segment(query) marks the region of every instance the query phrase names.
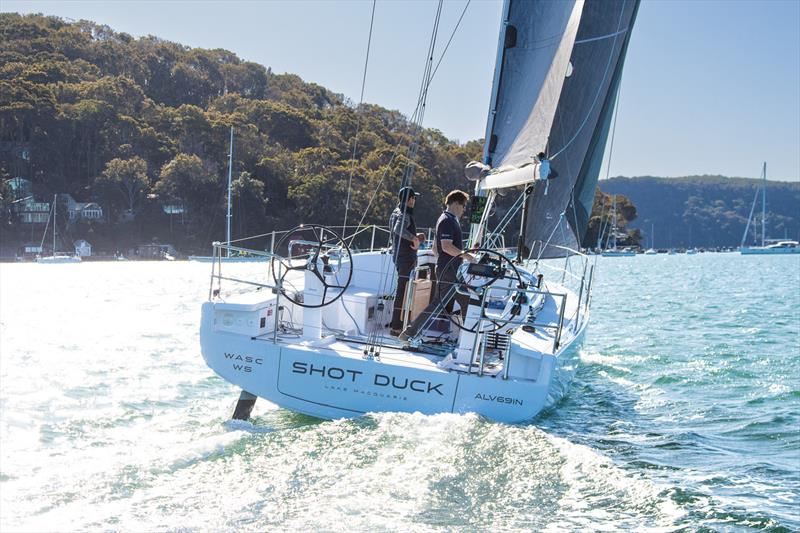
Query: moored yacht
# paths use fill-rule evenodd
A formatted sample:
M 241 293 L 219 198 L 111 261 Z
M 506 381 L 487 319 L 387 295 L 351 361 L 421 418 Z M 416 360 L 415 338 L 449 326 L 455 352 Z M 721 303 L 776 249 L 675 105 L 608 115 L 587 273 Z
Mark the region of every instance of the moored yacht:
M 614 195 L 613 204 L 613 214 L 612 216 L 613 222 L 611 230 L 610 238 L 613 243 L 611 247 L 602 251 L 602 257 L 631 257 L 636 255 L 635 251 L 629 247 L 623 248 L 619 248 L 617 244 L 617 235 L 618 231 L 616 201 L 616 195 Z
M 759 247 L 741 247 L 739 252 L 743 255 L 770 254 L 800 254 L 800 245 L 798 241 L 790 240 L 781 240 Z
M 227 203 L 226 226 L 226 242 L 231 242 L 232 212 L 232 176 L 233 160 L 234 138 L 234 129 L 231 125 L 230 132 L 227 185 Z M 189 255 L 187 260 L 197 262 L 209 262 L 213 261 L 230 263 L 237 262 L 243 262 L 264 261 L 265 259 L 261 257 L 242 252 L 232 253 L 226 251 L 225 255 L 220 257 Z M 165 257 L 166 260 L 174 260 L 174 257 Z
M 790 254 L 800 254 L 800 248 L 797 241 L 785 239 L 784 240 L 766 239 L 766 162 L 764 162 L 762 169 L 762 183 L 761 188 L 757 189 L 746 227 L 744 232 L 739 250 L 742 255 L 767 255 Z M 752 221 L 755 233 L 755 220 L 753 215 L 759 192 L 761 193 L 762 199 L 761 232 L 761 246 L 745 246 L 750 225 Z
M 45 239 L 48 227 L 52 220 L 53 234 L 52 255 L 48 256 L 40 256 L 36 257 L 36 262 L 42 264 L 82 263 L 82 261 L 79 255 L 60 252 L 57 251 L 57 195 L 54 195 L 53 204 L 42 238 L 42 242 L 39 248 L 43 249 Z

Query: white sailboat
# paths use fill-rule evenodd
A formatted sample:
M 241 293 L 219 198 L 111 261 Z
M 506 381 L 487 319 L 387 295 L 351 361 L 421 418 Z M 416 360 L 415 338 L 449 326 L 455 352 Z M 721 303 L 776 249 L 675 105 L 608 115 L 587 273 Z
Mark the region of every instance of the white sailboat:
M 646 255 L 657 255 L 657 250 L 655 249 L 654 240 L 654 225 L 655 224 L 651 223 L 651 237 L 650 235 L 651 242 L 651 246 L 643 253 Z
M 602 257 L 631 257 L 636 255 L 634 251 L 630 249 L 620 249 L 617 245 L 617 233 L 618 229 L 617 222 L 616 195 L 614 195 L 613 204 L 613 222 L 610 239 L 612 240 L 613 246 L 602 251 Z
M 766 162 L 764 162 L 762 168 L 762 186 L 756 192 L 739 250 L 742 255 L 766 255 L 789 254 L 800 254 L 800 242 L 786 239 L 782 240 L 766 240 Z M 761 192 L 762 200 L 761 233 L 761 246 L 745 246 L 751 222 L 755 224 L 753 217 L 755 207 L 758 197 L 758 192 Z
M 36 263 L 47 264 L 74 263 L 78 263 L 82 262 L 80 257 L 76 255 L 67 253 L 59 253 L 57 250 L 57 193 L 53 199 L 53 205 L 45 229 L 40 246 L 43 250 L 44 241 L 49 226 L 52 220 L 53 230 L 53 234 L 52 255 L 48 256 L 40 256 L 36 258 Z
M 322 418 L 356 417 L 368 412 L 477 413 L 502 422 L 528 421 L 563 396 L 578 362 L 578 353 L 588 324 L 594 264 L 577 250 L 587 224 L 638 1 L 505 1 L 484 151 L 484 168 L 475 186 L 476 196 L 486 197 L 486 207 L 473 213 L 471 235 L 475 263 L 462 263 L 454 289 L 471 297 L 462 319 L 442 309 L 451 332 L 430 320 L 422 334 L 404 343 L 389 335 L 388 326 L 396 277 L 389 250 L 377 249 L 353 253 L 345 237 L 326 227 L 308 224 L 286 232 L 272 254 L 255 245 L 251 252 L 272 262 L 268 277 L 238 277 L 214 262 L 208 301 L 202 305 L 200 340 L 203 359 L 219 376 L 243 390 L 233 418 L 247 419 L 258 397 L 295 411 Z M 522 220 L 516 254 L 506 255 L 504 249 L 479 247 L 519 213 Z M 428 250 L 419 252 L 417 267 L 404 303 L 407 319 L 425 298 L 423 273 L 432 259 Z M 515 206 L 495 228 L 490 227 L 491 208 L 499 190 L 513 191 L 520 184 L 525 186 Z M 214 243 L 215 255 L 243 246 Z M 424 82 L 419 102 L 424 103 L 428 88 Z
M 229 158 L 227 188 L 227 203 L 226 226 L 226 244 L 231 244 L 232 205 L 232 164 L 234 133 L 233 125 L 230 129 Z M 227 249 L 224 254 L 218 257 L 212 256 L 198 256 L 192 255 L 188 256 L 188 260 L 198 262 L 209 262 L 213 261 L 224 262 L 244 262 L 263 261 L 264 257 L 254 256 L 247 253 L 236 251 L 235 255 L 231 255 L 231 250 Z
M 692 236 L 692 226 L 690 222 L 689 229 L 689 248 L 684 252 L 688 255 L 694 255 L 698 253 L 698 249 L 691 245 L 693 241 Z

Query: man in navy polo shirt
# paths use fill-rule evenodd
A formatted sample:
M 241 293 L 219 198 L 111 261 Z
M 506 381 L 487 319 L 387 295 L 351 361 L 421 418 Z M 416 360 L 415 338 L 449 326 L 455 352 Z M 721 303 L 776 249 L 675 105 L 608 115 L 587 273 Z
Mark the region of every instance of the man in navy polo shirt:
M 474 258 L 471 254 L 463 252 L 463 241 L 459 219 L 464 213 L 469 197 L 464 191 L 454 190 L 448 194 L 445 201 L 446 209 L 439 218 L 436 225 L 435 248 L 437 254 L 436 276 L 437 280 L 435 296 L 422 313 L 400 334 L 399 339 L 404 341 L 417 336 L 428 320 L 437 316 L 442 308 L 446 308 L 451 313 L 454 298 L 458 301 L 461 311 L 462 317 L 466 315 L 467 306 L 469 302 L 469 296 L 454 292 L 456 273 L 463 260 L 473 262 Z

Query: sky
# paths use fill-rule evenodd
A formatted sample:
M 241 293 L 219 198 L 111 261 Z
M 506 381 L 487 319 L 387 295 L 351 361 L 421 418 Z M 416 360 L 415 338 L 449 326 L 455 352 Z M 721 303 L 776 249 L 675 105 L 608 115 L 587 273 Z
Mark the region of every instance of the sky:
M 767 161 L 769 179 L 800 182 L 800 0 L 643 0 L 632 36 L 622 82 L 610 176 L 679 176 L 701 174 L 759 177 L 762 161 Z M 290 72 L 359 101 L 372 7 L 368 0 L 328 1 L 188 1 L 121 0 L 111 1 L 41 1 L 1 0 L 0 11 L 43 14 L 90 20 L 136 36 L 152 35 L 194 47 L 225 48 L 248 60 L 258 62 L 278 73 Z M 484 137 L 502 6 L 501 0 L 471 0 L 431 87 L 423 124 L 461 142 Z M 376 5 L 364 100 L 410 115 L 415 108 L 437 3 L 427 0 L 379 0 Z M 438 58 L 468 0 L 446 0 L 436 46 Z

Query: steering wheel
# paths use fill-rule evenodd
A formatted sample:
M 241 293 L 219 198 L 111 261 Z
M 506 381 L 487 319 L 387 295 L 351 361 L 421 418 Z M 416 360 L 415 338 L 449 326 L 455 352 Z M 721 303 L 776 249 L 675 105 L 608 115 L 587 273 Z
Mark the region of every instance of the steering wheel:
M 307 308 L 320 308 L 331 304 L 341 297 L 351 282 L 353 270 L 352 255 L 348 245 L 340 235 L 325 226 L 311 224 L 298 226 L 285 233 L 274 249 L 282 251 L 286 245 L 287 254 L 272 262 L 272 274 L 276 283 L 280 288 L 281 295 L 296 305 Z M 286 278 L 292 271 L 311 272 L 319 280 L 323 287 L 321 304 L 308 304 L 299 297 L 300 290 L 288 291 L 286 287 L 293 287 L 292 282 Z M 339 283 L 337 276 L 344 262 L 350 263 L 347 269 L 347 281 L 343 284 L 334 284 L 326 280 L 326 275 L 331 276 Z M 329 298 L 328 289 L 339 289 L 338 293 Z M 323 265 L 320 272 L 320 261 Z
M 456 292 L 481 300 L 490 287 L 500 280 L 506 280 L 509 290 L 514 287 L 522 288 L 526 286 L 519 271 L 511 260 L 504 255 L 494 250 L 483 248 L 478 248 L 463 252 L 450 260 L 456 261 L 461 257 L 461 264 L 457 267 L 454 288 Z M 482 311 L 483 325 L 478 331 L 479 320 L 471 327 L 467 327 L 463 323 L 466 319 L 467 309 L 462 309 L 461 324 L 454 320 L 453 314 L 448 313 L 451 322 L 460 329 L 472 333 L 488 333 L 503 329 L 520 311 L 520 307 L 524 298 L 524 294 L 513 290 L 495 292 L 502 296 L 501 301 L 505 303 L 501 309 L 490 305 L 491 301 L 487 301 Z M 473 263 L 463 260 L 463 256 L 468 253 L 477 257 L 477 261 Z

